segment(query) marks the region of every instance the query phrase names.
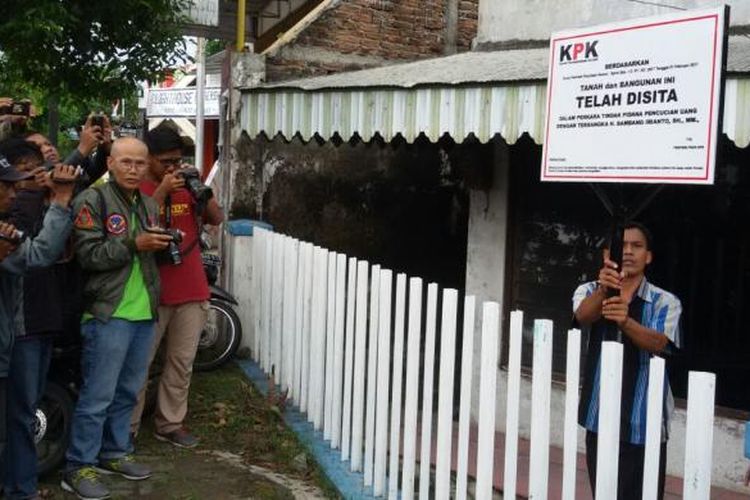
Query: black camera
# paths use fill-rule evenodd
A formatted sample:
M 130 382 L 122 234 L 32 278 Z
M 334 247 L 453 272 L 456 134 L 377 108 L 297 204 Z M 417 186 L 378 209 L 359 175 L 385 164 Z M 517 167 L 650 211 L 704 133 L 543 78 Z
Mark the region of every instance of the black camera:
M 193 168 L 186 168 L 176 172 L 185 180 L 185 185 L 188 190 L 197 203 L 204 205 L 213 197 L 213 192 L 211 188 L 202 183 L 199 172 Z
M 31 112 L 31 100 L 26 99 L 18 101 L 13 101 L 10 105 L 0 107 L 0 115 L 5 115 L 24 116 L 29 117 Z
M 156 256 L 158 261 L 161 263 L 169 263 L 173 265 L 178 265 L 182 263 L 182 258 L 179 246 L 183 240 L 183 233 L 176 229 L 167 228 L 169 229 L 148 229 L 148 232 L 168 235 L 172 238 L 165 250 L 158 252 Z
M 26 235 L 22 230 L 15 229 L 11 235 L 8 235 L 0 233 L 0 239 L 7 241 L 15 245 L 19 245 L 26 239 Z
M 104 115 L 100 113 L 91 116 L 90 123 L 92 127 L 97 126 L 103 129 L 105 123 L 104 119 Z

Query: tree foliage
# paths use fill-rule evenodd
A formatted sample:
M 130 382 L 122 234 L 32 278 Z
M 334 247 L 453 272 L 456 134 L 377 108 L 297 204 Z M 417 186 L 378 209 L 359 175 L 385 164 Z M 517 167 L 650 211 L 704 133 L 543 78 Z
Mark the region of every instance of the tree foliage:
M 137 82 L 157 77 L 161 71 L 183 60 L 185 56 L 185 46 L 178 27 L 186 20 L 183 13 L 192 0 L 125 0 L 109 1 L 65 0 L 0 0 L 0 73 L 6 82 L 16 82 L 53 94 L 70 96 L 74 98 L 111 100 L 130 93 Z

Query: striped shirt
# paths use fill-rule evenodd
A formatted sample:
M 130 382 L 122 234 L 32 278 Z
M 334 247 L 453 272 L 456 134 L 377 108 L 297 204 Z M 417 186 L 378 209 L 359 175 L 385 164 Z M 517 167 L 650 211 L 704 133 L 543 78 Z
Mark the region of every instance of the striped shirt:
M 649 371 L 649 364 L 652 354 L 647 351 L 639 349 L 628 337 L 618 331 L 617 340 L 623 344 L 623 366 L 621 412 L 621 427 L 620 440 L 632 444 L 641 445 L 645 444 L 647 394 Z M 680 318 L 682 307 L 678 297 L 650 283 L 644 278 L 629 305 L 629 316 L 644 326 L 666 335 L 669 340 L 665 352 L 669 352 L 681 347 Z M 579 408 L 579 423 L 589 431 L 598 432 L 600 359 L 602 341 L 610 332 L 608 323 L 603 318 L 588 327 L 583 328 L 588 335 L 588 345 L 584 371 L 584 379 Z M 665 374 L 664 406 L 663 417 L 663 442 L 668 438 L 670 417 L 674 407 L 674 402 L 666 371 Z M 576 311 L 584 299 L 592 294 L 598 286 L 596 282 L 589 282 L 578 287 L 573 296 L 573 311 Z

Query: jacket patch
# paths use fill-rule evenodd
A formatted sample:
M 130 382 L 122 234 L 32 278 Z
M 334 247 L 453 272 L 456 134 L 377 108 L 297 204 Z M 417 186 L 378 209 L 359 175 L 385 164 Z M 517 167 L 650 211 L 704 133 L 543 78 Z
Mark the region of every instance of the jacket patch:
M 121 214 L 117 213 L 113 213 L 109 215 L 106 221 L 106 226 L 107 232 L 111 234 L 118 235 L 122 234 L 126 232 L 128 228 L 128 222 L 126 217 Z
M 94 228 L 95 224 L 92 216 L 88 206 L 84 206 L 79 212 L 74 222 L 75 227 L 79 229 L 90 229 Z

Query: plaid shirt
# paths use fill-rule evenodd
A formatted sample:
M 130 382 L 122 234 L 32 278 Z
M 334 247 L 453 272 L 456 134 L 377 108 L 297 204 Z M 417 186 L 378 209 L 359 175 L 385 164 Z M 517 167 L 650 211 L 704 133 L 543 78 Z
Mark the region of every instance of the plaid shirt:
M 639 348 L 627 337 L 618 332 L 618 341 L 623 342 L 623 367 L 621 413 L 621 441 L 641 445 L 645 444 L 647 395 L 649 372 L 649 364 L 652 354 Z M 644 326 L 668 336 L 669 342 L 665 349 L 667 353 L 680 348 L 681 344 L 680 318 L 682 309 L 679 299 L 674 295 L 650 283 L 644 277 L 629 307 L 629 316 Z M 605 336 L 608 328 L 607 322 L 601 319 L 585 329 L 588 334 L 588 344 L 584 375 L 584 380 L 579 409 L 579 423 L 589 431 L 596 432 L 598 428 L 601 343 Z M 665 371 L 665 381 L 663 423 L 663 441 L 668 438 L 669 422 L 674 406 L 673 397 Z M 573 311 L 576 311 L 584 299 L 592 294 L 598 286 L 596 282 L 589 282 L 578 287 L 573 296 Z

